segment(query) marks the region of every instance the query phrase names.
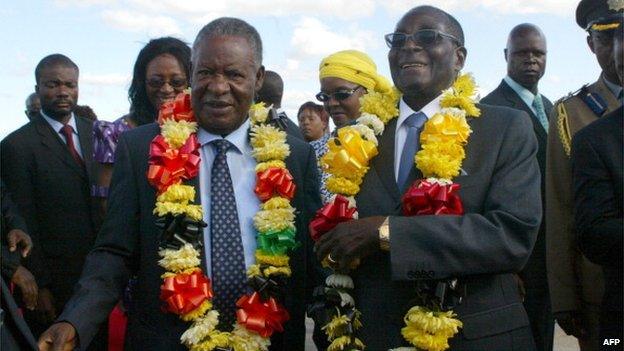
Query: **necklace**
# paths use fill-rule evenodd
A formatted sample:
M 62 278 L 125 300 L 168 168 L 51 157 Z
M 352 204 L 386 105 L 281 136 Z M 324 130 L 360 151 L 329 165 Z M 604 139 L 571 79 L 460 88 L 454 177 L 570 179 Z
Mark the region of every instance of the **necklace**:
M 254 293 L 242 295 L 237 301 L 236 321 L 231 332 L 219 330 L 219 312 L 213 309 L 212 302 L 213 294 L 211 280 L 201 270 L 202 228 L 206 226 L 201 207 L 193 203 L 197 189 L 182 182 L 198 176 L 200 160 L 199 145 L 196 135 L 198 127 L 190 104 L 190 93 L 186 91 L 175 98 L 174 102 L 162 105 L 159 116 L 160 134 L 151 141 L 148 175 L 148 180 L 158 191 L 154 213 L 158 216 L 157 225 L 162 231 L 158 264 L 165 269 L 160 295 L 165 311 L 177 314 L 183 320 L 192 323 L 179 339 L 192 351 L 229 350 L 233 351 L 268 350 L 271 334 L 283 331 L 283 323 L 289 319 L 288 311 L 278 302 L 278 296 L 283 292 L 286 280 L 291 274 L 288 252 L 298 246 L 295 237 L 295 210 L 290 204 L 295 192 L 293 179 L 284 162 L 290 152 L 285 133 L 267 122 L 269 109 L 262 104 L 253 105 L 248 113 L 251 121 L 250 136 L 253 157 L 257 160 L 255 192 L 261 201 L 260 209 L 254 217 L 254 226 L 258 231 L 255 257 L 256 261 L 247 271 L 248 283 L 253 289 Z

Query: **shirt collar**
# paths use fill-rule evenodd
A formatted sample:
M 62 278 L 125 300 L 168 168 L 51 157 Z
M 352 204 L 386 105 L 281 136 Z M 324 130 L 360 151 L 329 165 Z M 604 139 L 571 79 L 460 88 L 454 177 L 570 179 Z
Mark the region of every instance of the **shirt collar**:
M 537 94 L 533 94 L 532 92 L 516 82 L 511 77 L 507 76 L 503 79 L 518 95 L 525 103 L 527 106 L 532 107 L 534 101 L 536 97 L 540 95 L 539 92 Z
M 219 139 L 225 139 L 232 143 L 238 152 L 242 154 L 245 149 L 249 146 L 248 131 L 250 127 L 250 123 L 249 118 L 246 118 L 242 125 L 237 129 L 228 135 L 224 138 L 220 135 L 215 134 L 211 133 L 200 127 L 197 134 L 198 141 L 202 147 L 207 144 L 215 140 Z
M 616 98 L 619 97 L 620 92 L 624 89 L 620 86 L 609 81 L 605 78 L 603 76 L 603 80 L 608 88 L 613 94 Z
M 435 114 L 441 111 L 440 102 L 442 96 L 441 94 L 426 105 L 419 111 L 425 114 L 428 120 L 429 119 Z M 399 117 L 397 121 L 397 127 L 400 127 L 405 120 L 411 115 L 416 112 L 410 107 L 409 107 L 402 97 L 399 104 Z
M 45 113 L 43 109 L 40 112 L 41 114 L 48 123 L 52 128 L 55 131 L 60 133 L 62 128 L 63 128 L 64 124 L 50 117 Z M 76 123 L 73 112 L 72 112 L 69 120 L 66 124 L 71 126 L 74 134 L 77 134 L 77 130 Z

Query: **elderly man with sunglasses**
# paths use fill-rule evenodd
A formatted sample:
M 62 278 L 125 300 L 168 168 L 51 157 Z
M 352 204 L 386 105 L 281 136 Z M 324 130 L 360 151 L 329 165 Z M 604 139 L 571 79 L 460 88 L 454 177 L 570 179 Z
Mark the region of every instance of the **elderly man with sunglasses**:
M 539 167 L 536 159 L 537 143 L 528 114 L 521 111 L 479 104 L 480 116 L 466 119 L 472 131 L 464 148 L 465 154 L 459 174 L 451 180 L 460 186 L 458 193 L 464 209 L 453 214 L 407 216 L 402 211 L 402 196 L 413 182 L 424 177 L 414 164 L 414 155 L 420 148 L 420 132 L 424 123 L 441 111 L 441 92 L 452 85 L 464 65 L 467 53 L 460 24 L 448 13 L 431 6 L 421 6 L 409 10 L 396 25 L 395 33 L 385 36 L 390 49 L 388 56 L 393 82 L 402 93 L 398 117 L 391 120 L 379 138 L 378 154 L 371 162 L 356 199 L 360 219 L 341 223 L 317 241 L 316 252 L 319 258 L 331 259 L 339 270 L 359 265 L 350 272 L 354 282 L 353 296 L 361 313 L 362 327 L 355 333 L 372 350 L 384 350 L 413 345 L 403 337 L 404 317 L 411 306 L 425 305 L 434 310 L 453 310 L 463 325 L 449 341 L 451 350 L 535 350 L 527 315 L 522 303 L 515 274 L 524 266 L 533 248 L 541 218 L 540 184 Z M 432 340 L 431 331 L 421 331 L 422 339 Z

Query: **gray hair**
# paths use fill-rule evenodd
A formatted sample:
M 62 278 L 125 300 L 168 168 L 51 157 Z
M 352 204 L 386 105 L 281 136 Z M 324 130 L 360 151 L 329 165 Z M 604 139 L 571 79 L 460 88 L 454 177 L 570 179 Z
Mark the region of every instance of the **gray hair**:
M 236 36 L 246 39 L 250 45 L 254 53 L 254 58 L 255 62 L 258 66 L 262 66 L 262 42 L 259 34 L 254 27 L 241 19 L 228 17 L 222 17 L 212 21 L 203 27 L 198 34 L 193 44 L 193 52 L 195 52 L 199 44 L 206 38 L 213 38 L 219 36 Z

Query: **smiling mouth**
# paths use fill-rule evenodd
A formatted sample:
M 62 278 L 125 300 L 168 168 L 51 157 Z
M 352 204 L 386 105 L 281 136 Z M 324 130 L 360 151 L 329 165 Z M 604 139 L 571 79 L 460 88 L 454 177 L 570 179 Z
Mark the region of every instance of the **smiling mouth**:
M 406 63 L 401 65 L 401 69 L 414 68 L 422 68 L 428 65 L 424 64 L 425 63 Z

